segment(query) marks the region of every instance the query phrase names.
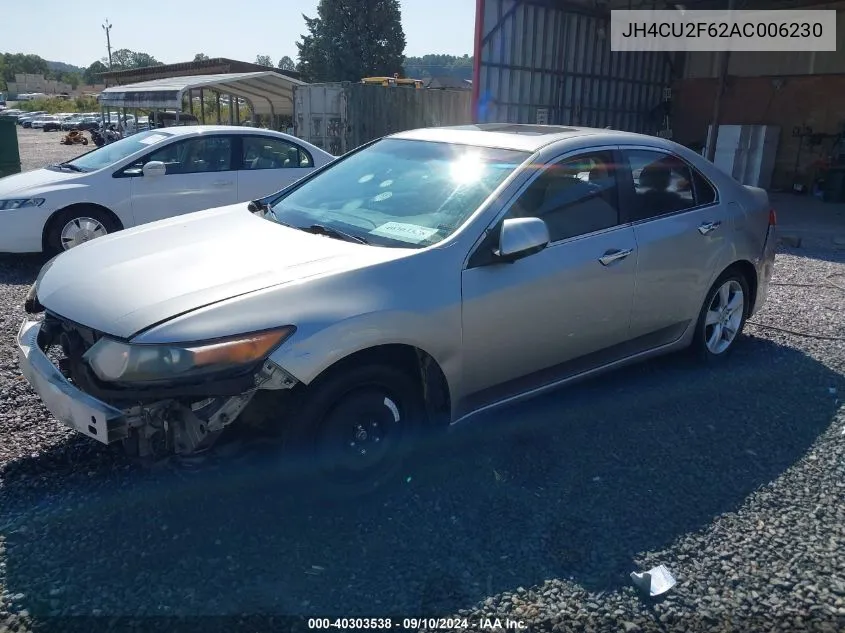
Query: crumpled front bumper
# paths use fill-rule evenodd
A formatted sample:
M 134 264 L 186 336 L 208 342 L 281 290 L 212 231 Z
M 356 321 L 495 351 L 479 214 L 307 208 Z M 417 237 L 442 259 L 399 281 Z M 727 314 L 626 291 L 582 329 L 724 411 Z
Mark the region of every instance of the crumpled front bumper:
M 72 384 L 57 368 L 38 345 L 38 336 L 42 322 L 25 319 L 18 332 L 17 341 L 20 370 L 48 409 L 59 422 L 81 433 L 106 445 L 128 437 L 128 424 L 123 412 L 85 393 Z

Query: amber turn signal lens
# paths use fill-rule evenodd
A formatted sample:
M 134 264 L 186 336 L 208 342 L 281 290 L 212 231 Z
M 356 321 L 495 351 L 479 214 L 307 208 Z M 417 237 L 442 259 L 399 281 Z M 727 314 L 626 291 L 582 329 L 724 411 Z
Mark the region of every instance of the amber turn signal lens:
M 220 342 L 187 349 L 192 355 L 193 361 L 196 366 L 246 364 L 263 358 L 276 346 L 293 333 L 291 329 L 283 329 L 256 334 Z

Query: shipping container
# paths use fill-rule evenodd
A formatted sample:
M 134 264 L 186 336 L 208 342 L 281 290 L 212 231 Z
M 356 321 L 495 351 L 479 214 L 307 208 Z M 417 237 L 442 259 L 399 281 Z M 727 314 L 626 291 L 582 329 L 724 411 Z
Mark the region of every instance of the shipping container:
M 554 2 L 547 0 L 476 0 L 475 64 L 473 86 L 473 112 L 477 121 L 572 125 L 599 127 L 653 134 L 665 126 L 665 109 L 663 105 L 663 89 L 671 85 L 676 55 L 662 51 L 614 52 L 610 50 L 610 13 L 600 13 L 588 5 L 595 3 Z
M 397 87 L 382 87 L 349 82 L 297 85 L 294 95 L 294 134 L 336 156 L 341 155 L 367 142 L 395 132 L 418 128 L 472 123 L 471 93 L 460 90 L 413 90 Z

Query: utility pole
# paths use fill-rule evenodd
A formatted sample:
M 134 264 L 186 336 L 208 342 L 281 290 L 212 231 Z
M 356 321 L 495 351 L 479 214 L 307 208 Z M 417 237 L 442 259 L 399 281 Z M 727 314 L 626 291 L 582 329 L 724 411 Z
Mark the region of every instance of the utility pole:
M 106 34 L 107 42 L 107 46 L 109 66 L 109 70 L 112 71 L 112 55 L 110 41 L 110 32 L 112 25 L 107 18 L 105 23 L 101 25 Z

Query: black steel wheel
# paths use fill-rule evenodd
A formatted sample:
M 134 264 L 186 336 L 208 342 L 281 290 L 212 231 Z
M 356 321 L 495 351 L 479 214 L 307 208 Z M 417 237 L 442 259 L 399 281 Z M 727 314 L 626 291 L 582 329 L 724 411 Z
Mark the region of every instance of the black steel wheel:
M 296 446 L 309 463 L 308 471 L 313 473 L 314 492 L 320 496 L 353 498 L 370 493 L 398 480 L 398 475 L 424 422 L 425 410 L 419 385 L 404 372 L 388 366 L 366 365 L 336 372 L 310 387 L 293 421 L 297 430 Z

